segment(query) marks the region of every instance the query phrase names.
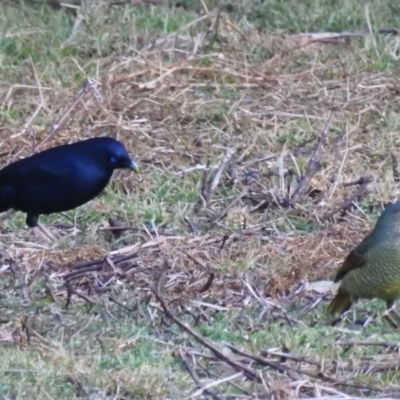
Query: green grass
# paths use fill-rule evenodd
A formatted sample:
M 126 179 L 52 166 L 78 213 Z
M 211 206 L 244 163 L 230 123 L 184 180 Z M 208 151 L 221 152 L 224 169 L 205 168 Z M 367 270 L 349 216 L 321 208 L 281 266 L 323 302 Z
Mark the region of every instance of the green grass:
M 25 321 L 31 342 L 19 347 L 6 343 L 0 348 L 2 381 L 0 395 L 22 397 L 30 395 L 36 397 L 49 396 L 60 398 L 77 395 L 80 386 L 87 396 L 104 394 L 115 395 L 120 390 L 130 398 L 163 398 L 186 390 L 187 381 L 176 354 L 176 346 L 194 352 L 198 347 L 192 339 L 174 327 L 165 326 L 153 331 L 146 310 L 142 308 L 133 316 L 110 303 L 107 315 L 93 311 L 89 313 L 77 305 L 67 312 L 55 307 L 28 315 Z M 364 329 L 358 328 L 342 331 L 319 324 L 306 329 L 301 324 L 291 327 L 286 324 L 269 322 L 248 330 L 249 321 L 256 319 L 259 309 L 248 309 L 240 319 L 235 311 L 214 314 L 210 319 L 211 324 L 205 323 L 198 325 L 195 329 L 218 346 L 228 343 L 246 350 L 254 354 L 260 354 L 264 351 L 284 347 L 297 356 L 312 359 L 317 362 L 339 360 L 344 364 L 352 361 L 356 366 L 359 360 L 371 357 L 384 357 L 386 350 L 379 346 L 338 346 L 334 343 L 339 340 L 361 340 L 366 337 L 372 341 L 397 343 L 395 334 L 382 325 L 372 324 Z M 368 377 L 368 384 L 393 384 L 398 378 L 398 373 L 392 372 L 387 375 L 377 374 Z M 317 316 L 316 312 L 305 319 L 305 324 Z M 339 367 L 339 375 L 346 376 L 346 371 Z M 18 331 L 22 327 L 15 323 L 14 330 Z M 193 319 L 185 317 L 188 323 L 192 323 Z M 205 361 L 212 369 L 212 363 Z M 2 328 L 3 335 L 8 329 Z M 71 378 L 76 383 L 71 385 Z M 361 379 L 355 376 L 350 379 Z M 55 317 L 61 315 L 61 320 Z

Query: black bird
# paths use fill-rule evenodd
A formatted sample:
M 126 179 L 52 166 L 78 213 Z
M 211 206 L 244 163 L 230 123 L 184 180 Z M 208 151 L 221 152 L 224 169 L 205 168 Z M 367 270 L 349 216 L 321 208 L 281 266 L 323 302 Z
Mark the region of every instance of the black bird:
M 115 169 L 127 168 L 139 171 L 137 164 L 131 159 L 122 143 L 110 137 L 99 137 L 51 148 L 15 162 L 0 170 L 0 212 L 12 209 L 27 213 L 26 223 L 30 227 L 38 227 L 38 215 L 61 212 L 73 209 L 89 201 L 101 193 L 108 183 Z

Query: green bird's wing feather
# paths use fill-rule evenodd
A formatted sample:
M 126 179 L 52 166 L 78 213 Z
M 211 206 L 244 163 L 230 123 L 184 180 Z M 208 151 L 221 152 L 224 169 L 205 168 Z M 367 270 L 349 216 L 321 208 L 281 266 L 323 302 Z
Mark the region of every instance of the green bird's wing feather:
M 365 257 L 366 253 L 379 243 L 379 237 L 373 232 L 365 237 L 359 245 L 353 250 L 349 254 L 344 261 L 342 265 L 339 269 L 337 273 L 335 278 L 335 282 L 339 281 L 349 272 L 356 269 L 361 268 L 366 264 L 367 258 Z

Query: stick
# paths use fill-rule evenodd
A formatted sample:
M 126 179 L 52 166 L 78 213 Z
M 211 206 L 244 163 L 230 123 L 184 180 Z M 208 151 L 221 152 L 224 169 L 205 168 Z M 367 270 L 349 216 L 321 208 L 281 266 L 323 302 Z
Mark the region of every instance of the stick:
M 34 151 L 35 153 L 38 149 L 38 148 L 48 141 L 62 126 L 68 116 L 76 106 L 83 97 L 86 94 L 94 87 L 93 83 L 89 81 L 85 81 L 81 90 L 73 102 L 68 108 L 58 121 L 52 124 L 51 129 L 49 134 L 47 135 L 35 146 Z
M 172 313 L 168 308 L 164 299 L 160 294 L 158 288 L 150 288 L 160 304 L 166 317 L 176 324 L 184 331 L 193 337 L 201 344 L 210 350 L 216 357 L 232 367 L 235 370 L 239 372 L 243 372 L 248 379 L 255 380 L 259 381 L 260 379 L 256 370 L 253 369 L 236 361 L 232 358 L 226 355 L 220 350 L 214 344 L 210 342 L 201 335 L 195 331 L 191 329 L 188 325 L 182 322 L 176 317 Z M 160 287 L 161 273 L 160 276 L 156 287 Z
M 191 377 L 195 383 L 197 388 L 202 391 L 202 393 L 211 397 L 215 400 L 221 400 L 221 398 L 208 389 L 204 388 L 199 379 L 196 373 L 191 367 L 188 362 L 185 358 L 183 352 L 181 348 L 179 348 L 178 352 L 182 362 Z
M 373 180 L 369 178 L 365 178 L 364 182 L 361 184 L 357 191 L 350 196 L 340 204 L 332 210 L 327 212 L 323 215 L 322 220 L 326 221 L 332 218 L 334 214 L 338 213 L 339 211 L 347 209 L 353 202 L 356 199 L 363 194 L 366 189 L 368 184 Z
M 290 199 L 292 203 L 295 203 L 300 196 L 308 187 L 309 183 L 312 178 L 317 172 L 320 169 L 321 165 L 317 159 L 317 156 L 323 142 L 325 141 L 327 134 L 332 118 L 333 114 L 333 110 L 331 110 L 330 114 L 323 128 L 318 137 L 317 144 L 313 153 L 308 163 L 307 169 L 298 186 L 292 195 Z

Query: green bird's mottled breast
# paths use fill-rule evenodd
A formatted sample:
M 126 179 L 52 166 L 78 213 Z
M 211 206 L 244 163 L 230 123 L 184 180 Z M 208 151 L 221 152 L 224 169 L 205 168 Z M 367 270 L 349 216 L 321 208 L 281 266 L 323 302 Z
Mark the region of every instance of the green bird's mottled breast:
M 370 251 L 363 255 L 367 260 L 365 266 L 353 270 L 347 273 L 342 281 L 341 288 L 346 291 L 354 297 L 361 298 L 380 298 L 386 300 L 394 300 L 400 296 L 400 237 L 398 237 L 398 241 L 378 244 Z
M 363 258 L 364 263 L 361 267 L 352 269 L 346 273 L 342 278 L 341 288 L 350 294 L 353 298 L 380 298 L 386 300 L 394 300 L 400 297 L 400 212 L 393 212 L 398 209 L 393 207 L 399 203 L 389 205 L 379 219 L 374 230 L 358 245 L 354 251 Z

